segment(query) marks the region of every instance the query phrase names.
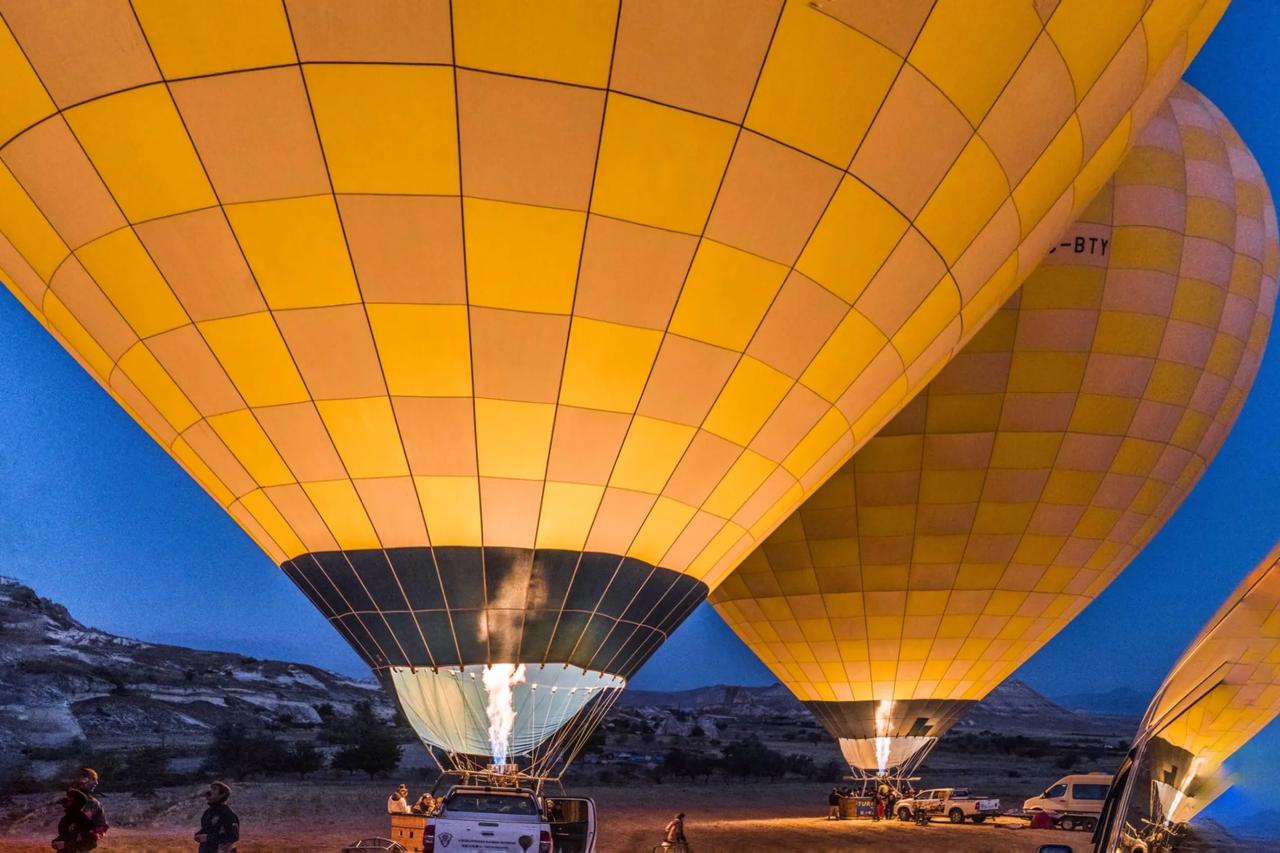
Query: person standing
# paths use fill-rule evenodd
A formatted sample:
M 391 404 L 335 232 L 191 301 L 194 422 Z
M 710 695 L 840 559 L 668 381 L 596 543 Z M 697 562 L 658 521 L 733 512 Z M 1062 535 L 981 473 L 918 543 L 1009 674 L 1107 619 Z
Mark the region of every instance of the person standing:
M 665 850 L 688 851 L 688 843 L 685 835 L 684 826 L 685 813 L 680 812 L 668 823 L 664 830 L 665 834 L 662 846 Z
M 96 848 L 98 837 L 94 830 L 92 822 L 86 813 L 86 796 L 82 791 L 73 788 L 67 790 L 61 802 L 65 812 L 58 824 L 58 834 L 50 844 L 53 849 L 62 853 L 86 853 Z
M 827 820 L 841 820 L 840 810 L 841 797 L 839 792 L 835 786 L 830 791 L 828 798 L 829 813 Z
M 412 812 L 411 805 L 407 802 L 407 798 L 409 791 L 406 784 L 400 784 L 388 799 L 387 806 L 387 810 L 388 814 L 408 814 Z
M 99 800 L 93 795 L 99 783 L 99 775 L 93 768 L 81 767 L 70 781 L 69 788 L 82 794 L 84 799 L 83 809 L 92 826 L 96 839 L 100 840 L 107 833 L 109 826 L 104 810 Z
M 224 783 L 216 781 L 211 783 L 205 795 L 208 806 L 202 816 L 200 828 L 194 837 L 198 844 L 198 853 L 235 853 L 235 844 L 240 838 L 240 826 L 238 817 L 227 804 L 232 790 Z

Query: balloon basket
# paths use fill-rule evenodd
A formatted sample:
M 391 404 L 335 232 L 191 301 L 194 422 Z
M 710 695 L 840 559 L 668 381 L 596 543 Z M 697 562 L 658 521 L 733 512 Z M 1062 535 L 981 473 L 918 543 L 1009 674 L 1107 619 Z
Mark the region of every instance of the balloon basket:
M 497 775 L 519 775 L 520 769 L 518 765 L 513 763 L 505 763 L 503 764 L 490 764 L 485 767 L 485 772 Z
M 495 765 L 490 764 L 482 768 L 452 767 L 443 769 L 434 786 L 433 795 L 440 796 L 447 792 L 453 785 L 511 789 L 524 789 L 540 796 L 544 788 L 549 784 L 564 789 L 559 776 L 536 775 L 513 764 Z

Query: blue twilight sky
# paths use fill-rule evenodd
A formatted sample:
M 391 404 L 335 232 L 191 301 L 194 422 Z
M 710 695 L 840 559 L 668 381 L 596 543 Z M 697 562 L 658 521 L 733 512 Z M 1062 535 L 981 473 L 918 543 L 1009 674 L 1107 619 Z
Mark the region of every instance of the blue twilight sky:
M 0 293 L 0 574 L 15 576 L 66 605 L 85 623 L 137 638 L 307 662 L 351 673 L 367 673 L 360 661 L 291 584 L 209 498 L 107 397 L 5 291 Z M 1273 425 L 1280 423 L 1280 337 L 1276 335 L 1237 427 L 1208 472 L 1175 517 L 1110 588 L 1017 674 L 1048 695 L 1130 687 L 1149 694 L 1197 630 L 1280 534 L 1280 457 L 1273 440 Z M 1280 1 L 1236 0 L 1186 77 L 1223 109 L 1255 154 L 1273 187 L 1280 187 L 1280 55 Z M 705 604 L 632 681 L 644 688 L 679 688 L 715 683 L 768 684 L 773 679 Z M 1273 726 L 1240 755 L 1242 787 L 1214 809 L 1226 818 L 1258 808 L 1250 790 L 1279 781 L 1280 726 Z

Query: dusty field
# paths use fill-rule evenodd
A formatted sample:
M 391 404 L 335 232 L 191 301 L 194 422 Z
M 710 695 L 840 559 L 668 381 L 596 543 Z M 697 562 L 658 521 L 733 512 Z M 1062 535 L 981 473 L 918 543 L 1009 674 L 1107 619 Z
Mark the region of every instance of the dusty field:
M 1072 843 L 1078 853 L 1089 847 L 1084 833 L 1027 830 L 1017 821 L 957 826 L 936 822 L 928 828 L 894 822 L 825 821 L 825 786 L 788 782 L 780 785 L 635 785 L 575 789 L 573 793 L 595 797 L 601 813 L 601 852 L 652 850 L 669 815 L 680 808 L 687 812 L 687 831 L 696 853 L 751 851 L 876 851 L 883 853 L 1009 853 L 1034 850 L 1044 843 Z M 240 785 L 232 802 L 242 819 L 244 841 L 239 846 L 241 853 L 335 853 L 358 838 L 387 834 L 382 809 L 390 784 L 359 782 L 270 783 Z M 104 796 L 104 803 L 115 826 L 100 849 L 106 853 L 163 853 L 192 850 L 191 836 L 201 807 L 192 790 L 167 789 L 151 800 Z M 18 818 L 0 838 L 0 853 L 26 853 L 46 849 L 56 812 L 40 805 L 53 797 L 30 797 L 10 816 Z

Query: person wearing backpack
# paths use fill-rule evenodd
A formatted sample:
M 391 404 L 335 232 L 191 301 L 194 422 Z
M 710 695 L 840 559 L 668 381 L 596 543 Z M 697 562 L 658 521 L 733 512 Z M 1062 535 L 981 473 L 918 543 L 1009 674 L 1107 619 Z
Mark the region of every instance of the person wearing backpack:
M 81 790 L 69 788 L 61 802 L 65 812 L 58 824 L 58 834 L 51 843 L 51 847 L 60 853 L 86 853 L 96 848 L 98 838 L 91 820 L 86 813 L 87 797 Z

